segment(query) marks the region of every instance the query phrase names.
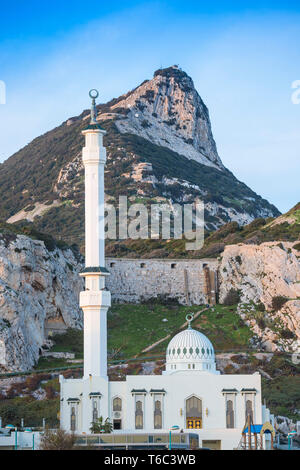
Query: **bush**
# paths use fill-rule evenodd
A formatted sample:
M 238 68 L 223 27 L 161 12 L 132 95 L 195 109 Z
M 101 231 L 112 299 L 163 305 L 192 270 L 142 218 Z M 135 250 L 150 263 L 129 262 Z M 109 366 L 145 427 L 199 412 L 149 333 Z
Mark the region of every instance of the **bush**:
M 266 328 L 266 324 L 265 320 L 264 315 L 262 312 L 258 312 L 256 315 L 256 320 L 258 325 L 261 330 L 262 328 L 262 330 Z
M 62 429 L 52 430 L 47 429 L 41 439 L 40 450 L 73 450 L 75 445 L 76 437 L 74 434 L 70 434 L 63 430 Z
M 147 128 L 151 126 L 151 125 L 148 121 L 144 119 L 141 124 L 141 125 L 143 128 Z
M 280 334 L 283 339 L 296 339 L 296 335 L 290 330 L 287 328 L 282 330 L 281 330 Z
M 55 398 L 56 393 L 55 392 L 54 388 L 50 385 L 48 385 L 45 387 L 46 397 L 47 399 L 51 399 Z
M 256 305 L 257 309 L 261 312 L 265 312 L 265 306 L 260 300 Z
M 239 303 L 240 299 L 240 291 L 231 288 L 227 294 L 223 302 L 224 305 L 229 306 L 235 305 Z
M 289 299 L 283 296 L 276 296 L 272 298 L 272 307 L 275 311 L 279 311 L 288 300 Z
M 68 328 L 65 333 L 57 334 L 53 335 L 51 339 L 54 341 L 55 345 L 54 350 L 59 351 L 65 351 L 69 352 L 78 353 L 78 354 L 83 352 L 83 331 L 73 328 Z
M 59 411 L 60 402 L 58 397 L 54 399 L 37 400 L 30 396 L 24 397 L 18 397 L 20 396 L 9 399 L 7 396 L 6 399 L 0 401 L 0 415 L 4 424 L 12 423 L 18 427 L 23 417 L 27 427 L 28 426 L 33 427 L 41 426 L 43 418 L 46 418 L 46 423 L 50 426 L 58 426 L 59 422 L 58 421 L 57 415 Z

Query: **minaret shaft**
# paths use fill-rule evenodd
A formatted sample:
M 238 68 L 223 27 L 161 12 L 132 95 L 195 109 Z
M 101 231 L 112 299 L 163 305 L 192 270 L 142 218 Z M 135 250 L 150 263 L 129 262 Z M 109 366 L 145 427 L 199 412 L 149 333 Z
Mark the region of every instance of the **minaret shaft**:
M 84 377 L 93 376 L 99 376 L 107 378 L 107 311 L 111 304 L 110 292 L 105 289 L 105 277 L 108 273 L 105 267 L 105 240 L 104 207 L 104 168 L 106 160 L 106 151 L 103 145 L 103 136 L 106 132 L 97 124 L 92 119 L 90 125 L 83 132 L 85 139 L 85 146 L 82 153 L 85 172 L 85 268 L 81 274 L 85 279 L 85 291 L 80 293 L 80 304 L 84 313 Z
M 87 267 L 95 266 L 105 266 L 104 239 L 104 167 L 106 159 L 106 154 L 105 149 L 102 144 L 102 135 L 99 131 L 84 131 L 86 139 L 86 145 L 83 150 L 83 161 L 85 168 L 85 258 Z

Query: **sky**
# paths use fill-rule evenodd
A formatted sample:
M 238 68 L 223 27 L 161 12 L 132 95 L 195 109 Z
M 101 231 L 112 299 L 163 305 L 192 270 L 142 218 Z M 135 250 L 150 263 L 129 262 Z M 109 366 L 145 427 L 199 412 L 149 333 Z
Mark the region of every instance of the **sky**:
M 3 82 L 6 88 L 5 104 L 0 105 L 0 163 L 38 136 L 89 107 L 88 89 L 95 88 L 100 90 L 100 102 L 105 102 L 126 92 L 152 76 L 156 69 L 177 64 L 192 77 L 196 88 L 209 109 L 213 132 L 219 154 L 225 166 L 252 189 L 284 212 L 299 202 L 300 152 L 300 3 L 291 1 L 219 1 L 210 2 L 198 0 L 118 1 L 95 1 L 90 3 L 75 0 L 29 1 L 2 2 L 0 9 L 0 103 L 3 103 Z

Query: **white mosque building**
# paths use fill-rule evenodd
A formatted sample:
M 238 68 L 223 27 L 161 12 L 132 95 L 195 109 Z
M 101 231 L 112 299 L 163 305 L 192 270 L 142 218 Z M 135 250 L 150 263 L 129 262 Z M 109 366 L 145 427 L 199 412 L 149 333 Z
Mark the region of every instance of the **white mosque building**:
M 83 132 L 85 143 L 83 150 L 83 161 L 85 169 L 85 254 L 86 266 L 81 274 L 85 279 L 85 289 L 80 295 L 80 304 L 84 313 L 84 373 L 81 379 L 65 379 L 60 375 L 61 398 L 60 405 L 60 422 L 63 429 L 81 434 L 90 434 L 91 424 L 101 416 L 105 419 L 109 418 L 113 426 L 113 433 L 124 434 L 144 434 L 161 435 L 177 425 L 184 433 L 192 432 L 198 435 L 199 446 L 222 449 L 232 449 L 238 446 L 247 417 L 250 413 L 252 423 L 259 425 L 271 420 L 269 410 L 262 404 L 261 377 L 258 372 L 251 375 L 222 375 L 217 371 L 213 345 L 206 336 L 191 327 L 192 316 L 187 317 L 188 327 L 172 338 L 167 348 L 165 371 L 160 375 L 141 375 L 127 376 L 125 381 L 109 381 L 107 374 L 107 311 L 111 304 L 110 292 L 105 288 L 105 278 L 109 274 L 105 266 L 104 233 L 104 168 L 106 160 L 106 151 L 103 145 L 103 136 L 105 132 L 97 122 L 95 99 L 99 95 L 95 90 L 91 90 L 90 95 L 92 99 L 91 122 Z

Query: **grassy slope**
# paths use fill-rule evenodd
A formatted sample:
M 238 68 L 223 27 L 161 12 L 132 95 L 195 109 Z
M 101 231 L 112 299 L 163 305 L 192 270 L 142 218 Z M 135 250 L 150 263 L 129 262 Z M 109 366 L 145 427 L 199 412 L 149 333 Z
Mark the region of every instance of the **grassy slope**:
M 275 355 L 270 362 L 258 360 L 249 350 L 249 341 L 252 336 L 251 332 L 236 313 L 235 306 L 229 307 L 217 305 L 213 310 L 203 312 L 194 322 L 193 327 L 200 330 L 208 336 L 214 345 L 216 352 L 249 352 L 247 360 L 243 359 L 239 371 L 229 366 L 225 373 L 252 373 L 260 368 L 271 376 L 271 380 L 263 379 L 263 396 L 274 413 L 300 419 L 294 413 L 294 409 L 300 409 L 300 397 L 299 393 L 300 377 L 300 366 L 292 365 L 287 357 L 283 355 Z M 141 357 L 164 356 L 168 339 L 146 354 L 141 352 L 146 347 L 169 334 L 173 335 L 177 333 L 184 322 L 186 313 L 202 310 L 201 306 L 186 307 L 175 305 L 147 304 L 138 305 L 122 304 L 114 304 L 109 313 L 108 330 L 108 347 L 110 355 L 114 355 L 113 359 L 124 360 L 134 356 Z M 0 414 L 5 422 L 19 423 L 23 416 L 28 426 L 40 426 L 43 417 L 47 418 L 48 424 L 57 425 L 57 413 L 59 409 L 59 397 L 54 395 L 47 399 L 38 401 L 31 397 L 13 396 L 9 399 L 0 399 Z M 54 336 L 55 344 L 51 350 L 74 352 L 77 358 L 82 358 L 83 344 L 83 336 L 82 331 L 69 329 L 66 334 Z M 124 373 L 134 374 L 142 371 L 139 361 L 129 364 L 128 369 L 114 372 L 110 370 L 111 380 L 124 380 Z M 48 359 L 44 358 L 39 361 L 37 369 L 65 366 L 71 365 L 63 359 Z M 39 385 L 46 390 L 50 388 L 57 393 L 59 389 L 58 378 L 49 379 L 46 373 L 46 380 Z M 79 370 L 70 374 L 80 376 L 83 371 Z M 238 364 L 241 356 L 236 354 L 236 361 Z M 169 322 L 162 322 L 166 318 Z
M 202 310 L 203 306 L 193 306 L 163 305 L 158 304 L 114 304 L 108 313 L 108 350 L 113 359 L 124 359 L 141 356 L 165 354 L 165 350 L 169 340 L 162 342 L 147 354 L 141 352 L 145 348 L 168 335 L 174 336 L 178 332 L 185 321 L 185 314 Z M 193 323 L 193 327 L 200 330 L 209 337 L 214 345 L 216 351 L 238 351 L 248 349 L 251 336 L 251 331 L 243 322 L 236 312 L 236 307 L 229 307 L 218 305 L 214 309 L 203 312 Z M 68 330 L 66 335 L 58 335 L 54 338 L 56 343 L 52 351 L 67 351 L 75 353 L 75 358 L 82 358 L 83 348 L 83 336 L 82 331 L 74 330 Z M 37 367 L 41 369 L 69 365 L 64 359 L 41 358 Z M 169 320 L 164 323 L 164 319 Z

